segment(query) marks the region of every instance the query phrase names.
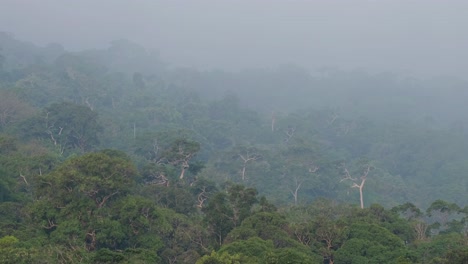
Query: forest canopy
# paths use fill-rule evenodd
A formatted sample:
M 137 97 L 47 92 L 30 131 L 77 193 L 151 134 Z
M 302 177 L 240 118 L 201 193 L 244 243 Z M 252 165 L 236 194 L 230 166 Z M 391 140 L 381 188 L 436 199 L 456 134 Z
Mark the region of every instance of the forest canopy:
M 283 66 L 268 70 L 254 69 L 236 72 L 204 71 L 188 68 L 172 68 L 140 46 L 128 41 L 113 41 L 108 49 L 68 52 L 58 44 L 43 48 L 17 40 L 8 34 L 0 33 L 0 263 L 7 263 L 402 263 L 465 263 L 468 259 L 468 195 L 468 145 L 467 116 L 463 109 L 468 91 L 468 83 L 453 79 L 413 79 L 383 73 L 374 75 L 355 71 L 329 70 L 316 75 L 296 66 Z

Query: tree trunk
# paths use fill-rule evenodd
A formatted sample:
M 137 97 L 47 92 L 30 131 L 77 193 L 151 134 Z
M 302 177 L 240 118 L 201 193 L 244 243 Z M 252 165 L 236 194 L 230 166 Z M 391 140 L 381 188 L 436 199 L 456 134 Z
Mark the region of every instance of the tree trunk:
M 182 168 L 181 173 L 179 177 L 180 180 L 181 178 L 181 181 L 184 177 L 185 172 L 187 168 L 189 168 L 188 162 L 186 161 L 184 161 L 182 165 Z
M 241 172 L 242 179 L 244 182 L 245 178 L 246 165 L 245 162 Z
M 359 187 L 360 197 L 360 201 L 361 209 L 365 208 L 364 207 L 363 196 L 363 189 L 366 179 L 365 177 L 362 181 L 360 186 Z

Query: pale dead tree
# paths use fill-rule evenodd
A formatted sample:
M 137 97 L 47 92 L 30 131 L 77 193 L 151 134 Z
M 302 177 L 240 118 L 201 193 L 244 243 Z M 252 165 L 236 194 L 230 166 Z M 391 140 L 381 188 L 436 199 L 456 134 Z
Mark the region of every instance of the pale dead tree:
M 171 149 L 172 154 L 170 155 L 171 157 L 169 163 L 172 165 L 181 167 L 181 171 L 179 177 L 180 181 L 184 178 L 186 170 L 189 168 L 189 162 L 196 154 L 200 148 L 200 144 L 197 142 L 189 141 L 184 139 L 180 139 L 174 144 Z
M 85 103 L 88 107 L 89 109 L 93 111 L 94 109 L 93 105 L 89 102 L 89 97 L 86 97 L 84 101 Z
M 291 127 L 291 126 L 285 131 L 286 137 L 284 140 L 285 143 L 288 143 L 292 137 L 293 137 L 296 130 L 296 127 Z
M 358 188 L 360 196 L 360 206 L 362 210 L 364 207 L 363 194 L 363 190 L 368 174 L 370 171 L 372 167 L 369 165 L 367 165 L 365 170 L 359 179 L 351 177 L 351 176 L 347 168 L 344 169 L 345 175 L 346 176 L 339 181 L 342 182 L 346 180 L 351 180 L 352 182 L 352 188 Z
M 358 188 L 359 190 L 360 197 L 360 201 L 361 209 L 365 208 L 364 207 L 363 196 L 363 188 L 365 184 L 367 177 L 368 174 L 370 170 L 370 166 L 368 166 L 365 172 L 361 177 L 360 180 L 361 180 L 360 184 L 354 183 L 353 183 L 352 187 L 354 188 Z
M 25 176 L 20 172 L 19 175 L 27 186 L 29 186 L 29 184 Z
M 203 207 L 203 203 L 207 200 L 208 197 L 206 192 L 206 188 L 204 185 L 201 189 L 201 193 L 199 193 L 197 197 L 198 203 L 196 206 L 199 208 L 202 208 Z
M 51 139 L 55 146 L 59 145 L 58 144 L 58 139 L 57 141 L 56 136 L 60 136 L 63 130 L 63 129 L 64 128 L 60 127 L 58 132 L 57 135 L 54 136 L 54 132 L 53 134 L 52 129 L 54 126 L 52 125 L 51 127 L 50 125 L 46 131 L 46 133 L 50 135 Z
M 52 142 L 53 142 L 54 146 L 56 146 L 59 151 L 60 156 L 64 153 L 65 147 L 60 144 L 60 138 L 62 135 L 64 129 L 65 128 L 60 126 L 57 128 L 55 127 L 55 123 L 51 124 L 49 124 L 49 116 L 50 112 L 47 112 L 46 115 L 45 120 L 46 130 L 45 132 L 49 135 Z
M 56 135 L 54 135 L 54 133 L 52 130 L 53 126 L 50 126 L 46 132 L 50 136 L 51 140 L 56 148 L 58 149 L 60 155 L 64 154 L 65 148 L 61 143 L 60 145 L 59 138 L 62 135 L 63 127 L 59 127 L 59 129 Z
M 239 156 L 243 162 L 241 173 L 241 177 L 243 181 L 245 180 L 246 176 L 246 168 L 248 163 L 251 162 L 258 160 L 261 156 L 255 153 L 251 153 L 247 152 L 245 155 L 239 154 L 238 154 Z
M 346 176 L 339 181 L 342 182 L 346 180 L 350 180 L 354 182 L 354 181 L 358 180 L 356 178 L 352 178 L 347 168 L 344 169 L 345 175 Z
M 61 156 L 62 156 L 65 150 L 65 147 L 64 147 L 60 145 L 59 146 L 58 150 L 60 155 Z
M 328 126 L 331 126 L 336 120 L 339 116 L 338 114 L 334 113 L 333 114 L 327 122 Z
M 290 188 L 289 190 L 292 195 L 294 199 L 294 204 L 297 205 L 298 199 L 298 194 L 301 187 L 303 183 L 304 182 L 297 179 L 299 178 L 295 177 L 294 178 L 294 184 L 293 188 Z M 310 164 L 308 170 L 308 172 L 313 174 L 317 172 L 319 169 L 319 167 L 312 164 Z M 284 174 L 283 176 L 285 176 Z
M 271 129 L 273 133 L 275 129 L 276 118 L 276 115 L 274 111 L 272 111 L 271 120 Z
M 294 204 L 297 205 L 298 197 L 298 193 L 302 185 L 303 181 L 298 181 L 297 177 L 295 177 L 294 180 L 295 180 L 295 184 L 293 189 L 290 189 L 290 191 L 294 199 Z

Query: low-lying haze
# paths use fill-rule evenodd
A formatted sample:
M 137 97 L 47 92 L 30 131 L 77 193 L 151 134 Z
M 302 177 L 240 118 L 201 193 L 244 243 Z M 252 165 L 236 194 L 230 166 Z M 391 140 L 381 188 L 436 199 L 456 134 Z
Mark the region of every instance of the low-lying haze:
M 141 44 L 150 50 L 158 50 L 162 58 L 174 66 L 187 66 L 205 69 L 221 68 L 229 70 L 237 70 L 242 68 L 271 67 L 286 63 L 301 65 L 310 69 L 325 67 L 336 67 L 344 69 L 360 69 L 372 72 L 389 71 L 423 76 L 434 75 L 453 75 L 464 77 L 468 62 L 468 32 L 466 11 L 468 7 L 468 1 L 405 0 L 305 1 L 253 0 L 231 1 L 202 1 L 88 0 L 74 1 L 52 0 L 0 0 L 0 31 L 12 32 L 17 38 L 43 45 L 53 42 L 60 42 L 66 49 L 75 50 L 105 47 L 111 40 L 125 38 Z

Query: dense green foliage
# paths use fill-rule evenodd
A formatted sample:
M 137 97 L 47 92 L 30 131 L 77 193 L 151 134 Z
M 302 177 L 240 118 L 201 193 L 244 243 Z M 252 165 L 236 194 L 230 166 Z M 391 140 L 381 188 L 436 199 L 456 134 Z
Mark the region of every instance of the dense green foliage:
M 69 53 L 57 45 L 41 48 L 17 41 L 7 34 L 0 34 L 0 242 L 0 263 L 336 263 L 465 263 L 468 258 L 468 180 L 466 176 L 468 151 L 465 117 L 455 110 L 468 84 L 451 81 L 444 83 L 457 94 L 442 96 L 436 88 L 440 82 L 408 80 L 386 75 L 369 76 L 361 73 L 328 72 L 314 77 L 295 67 L 266 71 L 250 71 L 235 73 L 203 72 L 187 69 L 169 69 L 156 57 L 130 42 L 114 41 L 109 49 Z M 439 99 L 450 100 L 451 105 L 438 104 Z

